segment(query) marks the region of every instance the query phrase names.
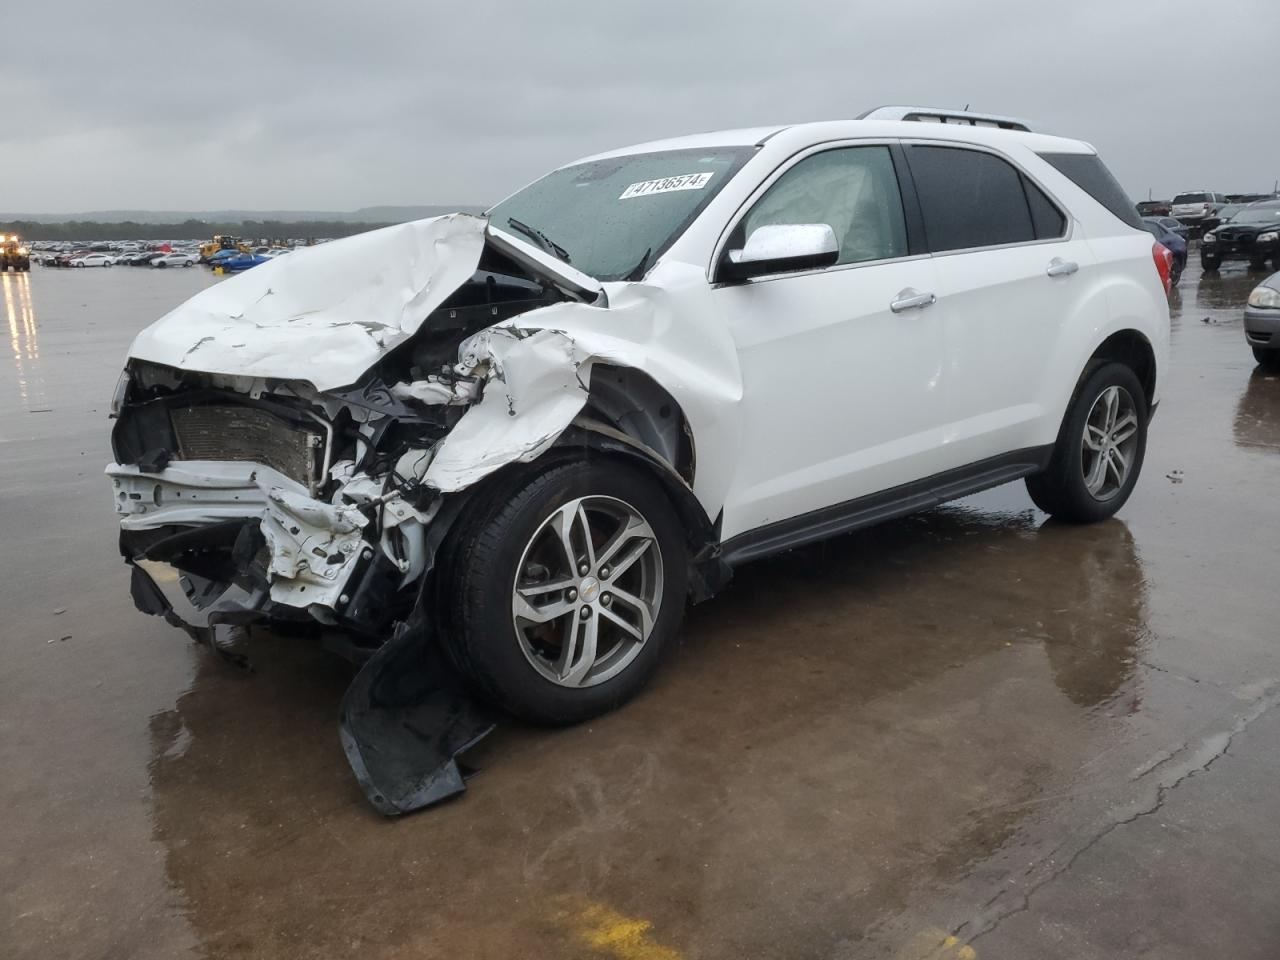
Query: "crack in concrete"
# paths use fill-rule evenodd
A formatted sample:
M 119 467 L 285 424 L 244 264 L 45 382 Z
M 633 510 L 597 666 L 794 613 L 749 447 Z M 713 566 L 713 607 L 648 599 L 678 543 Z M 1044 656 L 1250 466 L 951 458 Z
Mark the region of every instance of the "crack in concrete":
M 967 926 L 976 930 L 963 941 L 969 945 L 993 932 L 1008 918 L 1028 910 L 1032 899 L 1038 891 L 1072 869 L 1081 857 L 1117 829 L 1157 812 L 1163 807 L 1171 791 L 1192 776 L 1208 771 L 1216 761 L 1227 754 L 1234 738 L 1265 713 L 1280 703 L 1280 691 L 1276 691 L 1277 682 L 1271 681 L 1252 702 L 1251 707 L 1237 717 L 1227 729 L 1202 737 L 1193 747 L 1190 740 L 1139 768 L 1129 782 L 1137 782 L 1147 778 L 1179 756 L 1184 754 L 1184 759 L 1157 778 L 1145 804 L 1139 798 L 1127 807 L 1133 811 L 1126 816 L 1114 817 L 1071 854 L 1061 866 L 1052 870 L 1017 896 L 1016 904 L 985 917 L 987 911 L 1012 892 L 1010 886 L 1004 886 L 982 905 L 975 916 L 957 929 L 956 935 L 960 937 Z M 1054 856 L 1070 842 L 1064 841 L 1023 871 L 1022 876 L 1027 879 L 1042 865 L 1053 862 Z

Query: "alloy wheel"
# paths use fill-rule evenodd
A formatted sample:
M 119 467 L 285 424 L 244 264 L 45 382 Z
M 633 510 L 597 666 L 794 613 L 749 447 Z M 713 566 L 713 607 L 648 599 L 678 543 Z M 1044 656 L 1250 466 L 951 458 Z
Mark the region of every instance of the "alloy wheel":
M 1112 385 L 1102 390 L 1092 406 L 1084 426 L 1081 463 L 1086 488 L 1096 500 L 1105 501 L 1114 497 L 1124 488 L 1133 466 L 1137 452 L 1139 425 L 1137 406 L 1129 392 L 1121 386 Z
M 572 688 L 593 686 L 617 675 L 634 660 L 650 637 L 662 603 L 663 561 L 656 534 L 646 519 L 632 505 L 613 497 L 591 496 L 575 499 L 558 508 L 541 523 L 525 547 L 517 567 L 512 592 L 512 618 L 518 644 L 531 665 L 554 684 Z

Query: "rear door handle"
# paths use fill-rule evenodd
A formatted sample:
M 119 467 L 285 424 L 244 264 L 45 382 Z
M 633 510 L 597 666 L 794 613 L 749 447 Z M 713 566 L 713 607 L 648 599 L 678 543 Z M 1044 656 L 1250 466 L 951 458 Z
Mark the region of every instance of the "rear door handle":
M 1076 262 L 1070 261 L 1065 261 L 1058 257 L 1053 257 L 1046 268 L 1046 274 L 1051 277 L 1071 275 L 1078 271 L 1079 266 Z
M 900 313 L 913 309 L 922 309 L 935 303 L 937 299 L 934 293 L 917 293 L 913 288 L 907 288 L 900 292 L 890 305 L 891 312 Z

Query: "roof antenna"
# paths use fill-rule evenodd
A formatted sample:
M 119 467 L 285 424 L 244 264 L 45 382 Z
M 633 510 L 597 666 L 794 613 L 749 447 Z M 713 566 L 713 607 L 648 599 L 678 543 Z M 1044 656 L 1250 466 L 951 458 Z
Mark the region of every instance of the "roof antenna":
M 964 112 L 968 112 L 970 108 L 970 104 L 966 103 L 963 109 Z

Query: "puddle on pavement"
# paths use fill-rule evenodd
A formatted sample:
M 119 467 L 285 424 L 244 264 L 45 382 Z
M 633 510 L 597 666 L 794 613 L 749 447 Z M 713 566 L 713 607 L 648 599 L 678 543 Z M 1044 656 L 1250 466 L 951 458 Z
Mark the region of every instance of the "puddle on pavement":
M 370 811 L 348 770 L 336 734 L 337 706 L 352 669 L 304 639 L 257 634 L 245 645 L 258 671 L 242 678 L 132 610 L 111 541 L 109 507 L 97 461 L 61 486 L 68 495 L 58 509 L 38 496 L 49 459 L 106 455 L 104 399 L 130 334 L 169 305 L 157 284 L 203 284 L 201 278 L 7 276 L 0 285 L 10 356 L 0 377 L 0 404 L 10 416 L 51 405 L 59 416 L 26 419 L 0 514 L 0 534 L 49 574 L 1 589 L 14 645 L 48 627 L 49 610 L 62 605 L 71 643 L 15 648 L 0 703 L 20 703 L 9 770 L 48 766 L 33 782 L 61 802 L 58 817 L 22 813 L 30 788 L 19 776 L 6 787 L 20 830 L 30 903 L 13 893 L 24 919 L 12 938 L 23 947 L 69 935 L 137 945 L 178 917 L 187 933 L 157 944 L 191 943 L 205 955 L 338 955 L 366 948 L 427 954 L 576 955 L 552 897 L 575 897 L 576 916 L 644 918 L 656 941 L 693 954 L 823 954 L 871 941 L 905 944 L 918 928 L 943 926 L 929 911 L 957 890 L 983 895 L 1021 856 L 1087 814 L 1094 793 L 1209 716 L 1232 690 L 1178 676 L 1216 669 L 1257 677 L 1272 669 L 1270 645 L 1255 637 L 1267 617 L 1224 590 L 1269 590 L 1269 574 L 1241 544 L 1275 512 L 1213 492 L 1257 477 L 1258 456 L 1280 451 L 1280 379 L 1255 372 L 1236 321 L 1255 276 L 1237 270 L 1198 280 L 1193 264 L 1173 305 L 1175 365 L 1141 487 L 1119 519 L 1088 528 L 1045 523 L 1018 485 L 743 568 L 727 592 L 690 612 L 681 648 L 651 688 L 620 713 L 561 732 L 505 726 L 484 746 L 483 770 L 460 801 L 392 823 Z M 99 863 L 130 863 L 128 885 L 70 868 L 77 844 Z M 105 776 L 131 785 L 95 808 Z M 70 688 L 81 694 L 53 721 L 45 711 Z M 93 752 L 109 758 L 110 774 L 93 775 Z M 100 549 L 82 549 L 85 529 L 101 537 Z M 82 439 L 70 455 L 60 445 L 67 432 Z M 1164 479 L 1173 466 L 1187 471 L 1185 484 Z M 71 909 L 87 912 L 77 927 L 61 918 Z

